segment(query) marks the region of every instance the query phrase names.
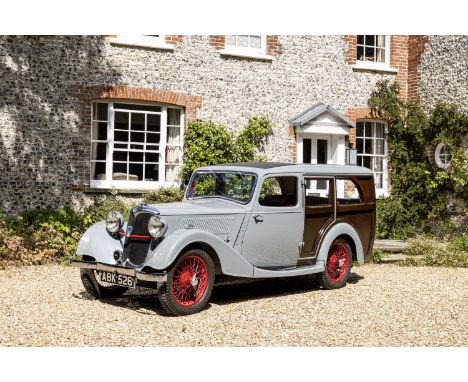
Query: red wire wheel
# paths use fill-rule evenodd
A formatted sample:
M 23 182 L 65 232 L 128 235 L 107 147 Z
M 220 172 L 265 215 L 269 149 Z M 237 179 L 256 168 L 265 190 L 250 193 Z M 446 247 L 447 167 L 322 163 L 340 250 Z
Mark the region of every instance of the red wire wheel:
M 208 285 L 208 268 L 203 259 L 200 256 L 194 255 L 183 257 L 181 260 L 175 267 L 171 283 L 171 289 L 172 295 L 176 303 L 184 307 L 190 307 L 198 303 L 205 293 Z
M 325 288 L 331 289 L 338 288 L 344 285 L 349 274 L 351 257 L 351 250 L 348 244 L 343 240 L 338 239 L 330 246 L 322 282 Z

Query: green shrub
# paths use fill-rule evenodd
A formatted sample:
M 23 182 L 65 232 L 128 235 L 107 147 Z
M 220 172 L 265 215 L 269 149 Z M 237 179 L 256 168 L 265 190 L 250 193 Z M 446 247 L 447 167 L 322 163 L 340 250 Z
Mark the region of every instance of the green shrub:
M 420 266 L 434 266 L 457 267 L 468 267 L 468 252 L 466 249 L 466 238 L 463 238 L 459 241 L 452 239 L 452 241 L 444 241 L 424 236 L 411 239 L 404 253 L 412 257 L 401 261 L 401 265 Z
M 451 244 L 453 248 L 459 251 L 463 251 L 468 252 L 468 234 L 462 234 L 457 236 L 453 236 L 450 240 L 450 244 Z
M 101 201 L 91 205 L 84 210 L 83 218 L 83 224 L 86 228 L 95 223 L 106 219 L 109 212 L 112 211 L 119 211 L 125 218 L 128 214 L 129 210 L 133 205 L 117 197 L 108 197 Z
M 144 203 L 149 204 L 158 204 L 176 202 L 180 202 L 183 198 L 184 192 L 178 188 L 174 187 L 161 187 L 145 195 L 144 199 Z
M 257 150 L 264 144 L 266 137 L 272 132 L 272 125 L 268 117 L 250 117 L 247 124 L 235 139 L 230 133 L 226 126 L 208 121 L 197 120 L 188 123 L 184 139 L 184 165 L 181 170 L 181 177 L 184 183 L 188 183 L 191 175 L 196 168 L 204 166 L 234 162 L 259 161 L 265 160 L 266 158 L 256 155 Z
M 407 208 L 404 202 L 404 198 L 392 197 L 377 200 L 376 215 L 376 237 L 382 239 L 398 239 L 403 240 L 415 235 L 418 230 L 422 230 L 422 228 L 416 226 L 415 221 L 419 221 L 418 217 L 411 208 Z
M 372 262 L 378 264 L 382 263 L 383 258 L 384 254 L 384 252 L 380 249 L 375 249 L 372 254 Z

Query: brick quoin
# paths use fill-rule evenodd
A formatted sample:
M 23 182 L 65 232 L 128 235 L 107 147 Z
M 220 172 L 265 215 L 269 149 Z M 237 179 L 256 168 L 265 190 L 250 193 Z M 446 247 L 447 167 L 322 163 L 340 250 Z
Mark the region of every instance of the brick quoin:
M 408 47 L 409 54 L 408 55 L 408 99 L 412 101 L 419 101 L 420 97 L 419 90 L 419 85 L 421 74 L 419 70 L 422 55 L 424 52 L 426 44 L 430 38 L 428 36 L 420 35 L 413 35 L 409 36 Z
M 176 45 L 182 42 L 183 40 L 183 35 L 166 35 L 165 37 L 165 41 L 167 44 Z

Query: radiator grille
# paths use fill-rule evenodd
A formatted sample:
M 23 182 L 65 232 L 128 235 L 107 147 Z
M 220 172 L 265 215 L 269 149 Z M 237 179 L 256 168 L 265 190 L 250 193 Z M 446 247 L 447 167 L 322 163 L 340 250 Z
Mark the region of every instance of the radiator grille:
M 146 259 L 151 239 L 133 238 L 126 237 L 125 241 L 123 255 L 123 261 L 127 260 L 136 265 L 141 265 Z M 149 235 L 147 227 L 149 219 L 152 214 L 147 212 L 141 212 L 135 217 L 131 212 L 128 221 L 127 230 L 130 226 L 133 228 L 131 232 L 132 235 L 140 235 L 145 236 Z

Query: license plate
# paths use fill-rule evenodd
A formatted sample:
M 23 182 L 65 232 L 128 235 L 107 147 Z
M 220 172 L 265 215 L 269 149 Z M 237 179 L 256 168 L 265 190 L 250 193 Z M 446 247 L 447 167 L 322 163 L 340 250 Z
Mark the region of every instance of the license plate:
M 115 285 L 134 288 L 136 287 L 136 279 L 134 276 L 124 275 L 119 274 L 111 272 L 104 271 L 100 271 L 99 276 L 101 281 L 104 282 L 110 283 Z

